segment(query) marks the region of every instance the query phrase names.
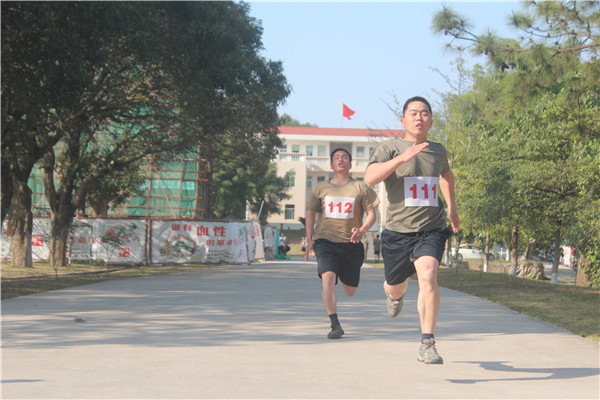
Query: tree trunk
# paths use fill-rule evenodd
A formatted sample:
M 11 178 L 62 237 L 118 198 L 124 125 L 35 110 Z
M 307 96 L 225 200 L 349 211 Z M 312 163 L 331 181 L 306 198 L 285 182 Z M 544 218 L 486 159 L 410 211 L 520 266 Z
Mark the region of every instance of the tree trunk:
M 202 196 L 195 201 L 200 204 L 199 217 L 205 219 L 212 219 L 212 209 L 211 200 L 213 195 L 212 192 L 212 172 L 213 148 L 212 143 L 206 142 L 202 148 L 202 154 L 201 161 L 204 162 L 205 168 L 205 179 L 198 183 L 198 186 L 202 185 L 200 192 Z
M 95 204 L 95 205 L 91 207 L 93 213 L 95 217 L 107 218 L 108 217 L 108 213 L 109 205 L 111 200 L 109 199 L 102 199 L 102 200 L 99 204 Z
M 6 161 L 4 156 L 1 161 L 1 168 L 2 172 L 1 177 L 1 184 L 0 188 L 1 192 L 0 209 L 1 219 L 1 223 L 3 226 L 5 220 L 8 215 L 14 191 L 13 186 L 13 181 L 12 174 L 6 172 L 10 170 L 10 163 Z
M 517 266 L 518 260 L 518 242 L 519 230 L 517 225 L 514 225 L 511 234 L 511 268 L 509 274 L 512 275 L 516 275 Z
M 73 203 L 73 198 L 74 178 L 62 177 L 59 190 L 55 190 L 54 169 L 55 160 L 54 153 L 49 152 L 41 164 L 45 193 L 51 212 L 50 245 L 50 262 L 58 274 L 58 268 L 67 266 L 67 257 L 66 253 L 68 237 L 71 227 L 78 205 Z
M 560 228 L 555 232 L 554 253 L 554 258 L 552 266 L 551 284 L 557 284 L 557 279 L 559 266 L 561 255 L 562 250 L 560 244 L 562 235 Z
M 456 240 L 455 238 L 456 243 L 455 252 L 455 257 L 453 258 L 452 267 L 453 268 L 458 268 L 458 263 L 457 258 L 462 235 L 456 235 Z
M 451 261 L 451 253 L 452 239 L 452 235 L 450 235 L 446 242 L 445 261 L 445 265 L 448 267 L 450 267 Z M 305 225 L 305 222 L 303 222 L 303 225 Z
M 524 256 L 525 259 L 528 260 L 532 260 L 533 258 L 533 251 L 535 246 L 536 240 L 535 238 L 531 237 L 529 237 L 526 250 Z
M 583 287 L 587 288 L 590 287 L 590 280 L 588 275 L 585 270 L 587 266 L 587 262 L 585 258 L 583 257 L 578 257 L 577 268 L 576 286 L 579 287 Z
M 31 244 L 33 223 L 32 202 L 31 197 L 32 193 L 26 181 L 22 181 L 12 178 L 14 190 L 12 197 L 11 205 L 8 216 L 8 224 L 11 240 L 11 251 L 12 265 L 22 267 L 33 267 L 32 260 L 32 251 Z
M 490 236 L 489 232 L 486 232 L 485 240 L 484 253 L 484 259 L 483 270 L 484 272 L 488 272 L 489 266 L 488 253 L 489 255 L 489 248 Z
M 50 263 L 56 269 L 67 266 L 67 254 L 66 254 L 68 238 L 72 222 L 73 215 L 66 215 L 62 212 L 61 215 L 57 214 L 52 218 L 51 228 L 50 249 Z

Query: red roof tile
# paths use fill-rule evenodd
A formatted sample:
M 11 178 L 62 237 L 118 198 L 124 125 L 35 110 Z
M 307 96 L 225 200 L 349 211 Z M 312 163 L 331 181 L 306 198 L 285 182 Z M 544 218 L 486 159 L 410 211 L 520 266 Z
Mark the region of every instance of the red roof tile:
M 363 137 L 392 137 L 404 135 L 404 130 L 372 129 L 361 129 L 339 128 L 325 128 L 315 127 L 293 126 L 279 126 L 278 128 L 280 133 L 287 135 L 321 135 L 340 136 Z

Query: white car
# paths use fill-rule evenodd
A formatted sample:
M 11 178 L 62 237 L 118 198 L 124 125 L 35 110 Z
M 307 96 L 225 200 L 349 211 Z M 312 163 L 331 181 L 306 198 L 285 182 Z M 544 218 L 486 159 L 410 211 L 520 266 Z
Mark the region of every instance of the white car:
M 455 258 L 459 261 L 464 260 L 483 260 L 485 254 L 484 250 L 481 246 L 472 244 L 463 244 L 459 246 L 458 254 Z M 488 261 L 493 261 L 499 258 L 499 254 L 495 250 L 491 250 L 488 254 Z M 451 250 L 451 255 L 454 257 L 456 253 L 456 249 L 454 246 Z

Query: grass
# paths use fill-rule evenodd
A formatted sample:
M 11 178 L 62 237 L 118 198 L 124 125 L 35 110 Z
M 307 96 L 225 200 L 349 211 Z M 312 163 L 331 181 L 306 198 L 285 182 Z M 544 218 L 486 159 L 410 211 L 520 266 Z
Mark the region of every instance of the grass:
M 600 344 L 600 290 L 581 288 L 564 284 L 551 285 L 549 282 L 511 276 L 505 273 L 506 265 L 495 262 L 490 264 L 489 273 L 465 268 L 440 268 L 438 279 L 440 286 L 455 290 L 486 299 L 521 313 L 563 328 Z M 102 266 L 86 264 L 75 264 L 60 270 L 63 275 L 56 278 L 54 269 L 48 263 L 35 263 L 33 268 L 19 268 L 3 262 L 2 266 L 1 297 L 3 299 L 109 280 L 161 275 L 201 269 L 219 268 L 221 266 L 210 264 L 152 266 L 130 267 Z M 290 254 L 301 255 L 300 246 L 292 244 Z M 378 268 L 383 268 L 383 263 L 371 263 Z
M 3 263 L 1 267 L 2 276 L 1 285 L 1 300 L 26 295 L 105 281 L 110 280 L 161 275 L 201 269 L 219 268 L 218 265 L 195 264 L 191 265 L 143 266 L 132 267 L 118 266 L 106 266 L 87 264 L 74 264 L 59 270 L 60 274 L 57 278 L 53 267 L 47 263 L 34 263 L 34 268 L 14 267 L 9 264 Z
M 563 328 L 588 339 L 600 343 L 600 290 L 574 287 L 574 285 L 560 284 L 553 285 L 546 281 L 523 278 L 500 273 L 476 271 L 463 268 L 452 269 L 443 267 L 439 270 L 438 281 L 440 286 L 455 290 L 489 300 L 518 312 Z

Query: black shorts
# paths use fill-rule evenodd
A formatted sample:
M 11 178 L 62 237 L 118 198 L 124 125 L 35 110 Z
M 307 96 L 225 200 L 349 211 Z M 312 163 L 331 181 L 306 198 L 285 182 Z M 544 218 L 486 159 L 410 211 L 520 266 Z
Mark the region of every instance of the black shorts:
M 317 257 L 318 271 L 319 278 L 324 272 L 331 271 L 336 274 L 336 285 L 339 278 L 346 286 L 357 287 L 360 279 L 360 270 L 364 260 L 364 247 L 362 243 L 340 243 L 334 242 L 324 239 L 317 239 L 314 243 L 313 248 Z
M 449 238 L 452 232 L 449 228 L 445 227 L 429 231 L 413 233 L 400 233 L 388 230 L 384 230 L 381 237 L 382 241 L 382 254 L 384 262 L 385 278 L 388 284 L 393 285 L 402 283 L 416 272 L 414 261 L 423 256 L 431 256 L 436 258 L 440 263 L 444 252 L 446 240 Z

